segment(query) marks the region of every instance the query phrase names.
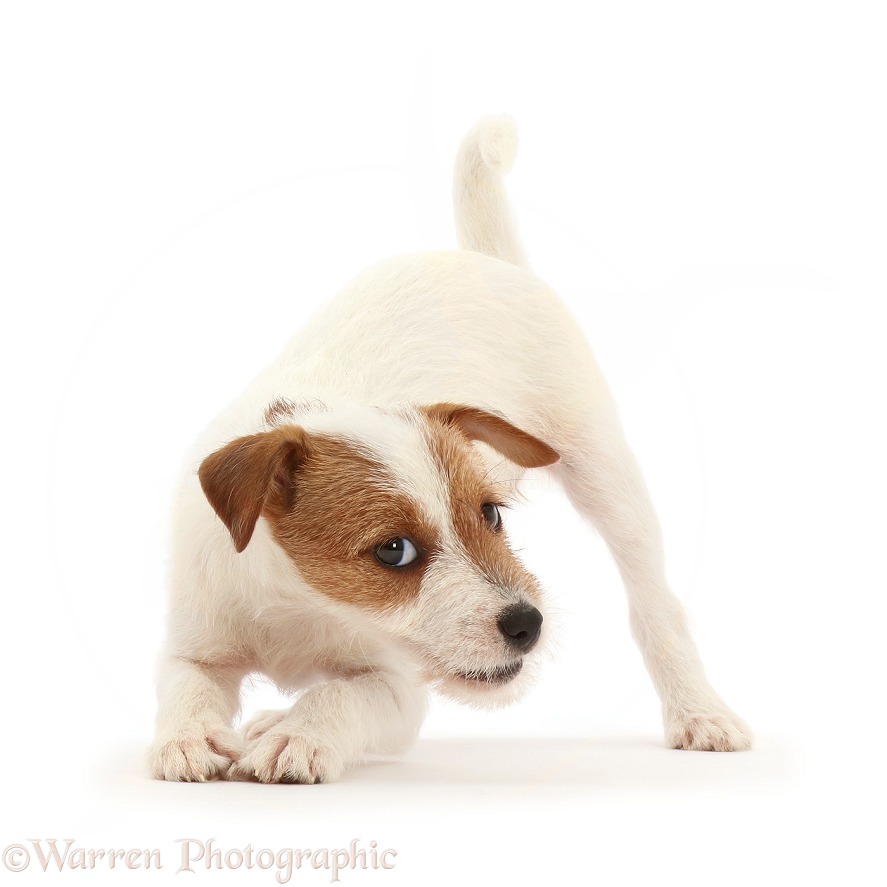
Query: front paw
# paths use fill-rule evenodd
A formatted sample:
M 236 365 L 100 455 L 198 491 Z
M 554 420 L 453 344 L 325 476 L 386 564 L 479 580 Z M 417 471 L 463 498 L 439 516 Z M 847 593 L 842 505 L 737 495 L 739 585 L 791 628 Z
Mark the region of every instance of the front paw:
M 264 735 L 271 729 L 281 723 L 289 714 L 289 710 L 265 710 L 258 713 L 241 728 L 244 740 L 248 743 L 252 743 L 260 738 Z
M 275 725 L 252 744 L 245 755 L 231 767 L 227 774 L 229 780 L 249 781 L 253 780 L 266 783 L 287 783 L 310 784 L 336 781 L 344 772 L 346 760 L 328 743 L 322 743 L 304 734 L 286 732 Z
M 153 778 L 171 781 L 204 782 L 223 777 L 233 761 L 237 760 L 242 749 L 241 741 L 233 731 L 226 729 L 220 729 L 213 731 L 190 732 L 167 736 L 158 736 L 149 754 L 149 765 Z
M 725 707 L 716 709 L 706 709 L 699 711 L 682 711 L 671 714 L 666 720 L 666 733 L 668 741 L 672 748 L 692 750 L 725 752 L 747 750 L 752 746 L 752 734 L 748 727 L 741 719 Z

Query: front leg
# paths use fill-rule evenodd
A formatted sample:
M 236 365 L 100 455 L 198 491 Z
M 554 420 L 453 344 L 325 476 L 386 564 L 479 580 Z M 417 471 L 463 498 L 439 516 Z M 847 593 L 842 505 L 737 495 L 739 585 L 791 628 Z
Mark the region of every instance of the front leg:
M 334 781 L 341 777 L 346 768 L 362 759 L 367 753 L 391 753 L 403 751 L 414 741 L 424 717 L 426 702 L 425 690 L 410 677 L 395 672 L 379 670 L 336 679 L 312 687 L 305 691 L 291 709 L 278 718 L 270 717 L 251 735 L 257 736 L 244 755 L 228 770 L 227 779 L 309 784 Z
M 151 772 L 155 778 L 173 781 L 206 781 L 223 776 L 232 761 L 238 758 L 242 750 L 242 742 L 230 724 L 239 707 L 239 691 L 244 672 L 241 668 L 218 667 L 180 657 L 172 656 L 162 662 L 158 679 L 158 707 L 156 736 L 148 756 Z

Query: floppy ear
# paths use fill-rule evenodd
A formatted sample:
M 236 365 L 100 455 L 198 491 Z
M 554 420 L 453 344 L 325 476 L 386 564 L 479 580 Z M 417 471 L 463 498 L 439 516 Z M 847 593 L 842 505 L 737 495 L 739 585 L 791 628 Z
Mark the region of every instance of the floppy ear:
M 560 458 L 557 452 L 541 440 L 511 424 L 502 417 L 471 406 L 443 403 L 424 408 L 426 414 L 442 423 L 459 429 L 467 438 L 484 442 L 516 464 L 526 468 L 543 467 L 557 462 Z
M 199 480 L 209 502 L 231 534 L 237 553 L 243 552 L 250 540 L 257 521 L 266 505 L 289 506 L 293 493 L 293 471 L 304 456 L 307 435 L 296 426 L 288 426 L 271 431 L 238 438 L 210 455 L 202 463 L 198 471 Z

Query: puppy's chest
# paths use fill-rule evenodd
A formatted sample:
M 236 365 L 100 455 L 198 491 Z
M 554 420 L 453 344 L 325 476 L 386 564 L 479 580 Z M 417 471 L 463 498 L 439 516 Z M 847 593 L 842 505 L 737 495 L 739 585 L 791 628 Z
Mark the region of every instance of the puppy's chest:
M 366 667 L 367 659 L 365 650 L 355 648 L 354 632 L 345 633 L 340 626 L 326 622 L 316 622 L 309 619 L 282 620 L 275 625 L 265 625 L 254 643 L 257 670 L 268 677 L 283 689 L 298 689 L 323 678 L 351 674 Z

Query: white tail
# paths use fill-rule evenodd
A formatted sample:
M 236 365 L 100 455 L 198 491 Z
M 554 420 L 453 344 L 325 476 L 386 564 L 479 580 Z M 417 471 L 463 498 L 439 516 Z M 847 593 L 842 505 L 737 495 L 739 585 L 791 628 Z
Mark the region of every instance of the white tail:
M 482 118 L 465 138 L 458 151 L 454 173 L 454 203 L 456 226 L 459 244 L 462 248 L 478 251 L 522 267 L 529 267 L 517 234 L 515 223 L 501 178 L 510 170 L 516 154 L 517 144 L 516 123 L 508 116 Z

